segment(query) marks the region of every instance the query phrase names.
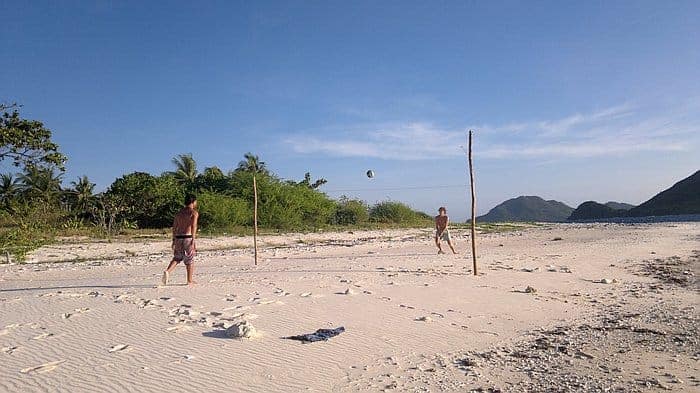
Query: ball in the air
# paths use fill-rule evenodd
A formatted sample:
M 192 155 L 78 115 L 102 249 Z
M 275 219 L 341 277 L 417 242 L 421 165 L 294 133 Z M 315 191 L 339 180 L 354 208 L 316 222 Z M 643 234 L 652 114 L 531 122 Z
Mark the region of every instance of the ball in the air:
M 368 170 L 366 173 L 367 177 L 369 178 L 373 178 L 374 176 L 374 172 L 372 170 Z

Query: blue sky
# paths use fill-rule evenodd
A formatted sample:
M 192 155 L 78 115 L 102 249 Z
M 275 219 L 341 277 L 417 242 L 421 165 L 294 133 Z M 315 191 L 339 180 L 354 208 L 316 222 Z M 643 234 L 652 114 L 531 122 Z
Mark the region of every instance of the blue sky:
M 400 200 L 430 213 L 443 204 L 457 220 L 467 217 L 467 164 L 460 146 L 465 144 L 465 130 L 475 129 L 475 160 L 479 213 L 483 213 L 501 201 L 519 195 L 538 195 L 574 206 L 587 200 L 639 203 L 699 169 L 700 121 L 700 1 L 651 1 L 525 2 L 507 1 L 411 2 L 407 1 L 195 2 L 89 1 L 80 2 L 2 1 L 3 22 L 0 26 L 0 101 L 22 103 L 24 117 L 43 120 L 69 159 L 66 181 L 87 174 L 102 190 L 121 174 L 136 171 L 159 173 L 171 169 L 170 158 L 181 153 L 193 153 L 201 168 L 214 165 L 232 169 L 247 150 L 258 154 L 281 177 L 300 179 L 306 171 L 329 180 L 324 188 L 332 197 L 344 194 L 374 202 L 386 199 Z M 374 180 L 365 178 L 367 168 L 376 171 Z

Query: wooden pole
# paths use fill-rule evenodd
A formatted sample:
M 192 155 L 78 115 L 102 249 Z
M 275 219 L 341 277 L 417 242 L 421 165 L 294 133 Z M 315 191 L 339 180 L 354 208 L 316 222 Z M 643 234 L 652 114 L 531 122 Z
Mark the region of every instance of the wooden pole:
M 256 177 L 254 173 L 253 180 L 254 202 L 254 235 L 253 233 L 254 241 L 254 263 L 257 267 L 258 257 L 257 237 L 258 231 L 257 207 L 258 204 Z
M 475 231 L 476 219 L 475 212 L 476 208 L 475 193 L 474 176 L 473 171 L 472 148 L 472 139 L 473 131 L 469 129 L 468 146 L 468 156 L 470 176 L 471 196 L 471 243 L 472 249 L 473 269 L 474 275 L 477 275 L 477 264 Z

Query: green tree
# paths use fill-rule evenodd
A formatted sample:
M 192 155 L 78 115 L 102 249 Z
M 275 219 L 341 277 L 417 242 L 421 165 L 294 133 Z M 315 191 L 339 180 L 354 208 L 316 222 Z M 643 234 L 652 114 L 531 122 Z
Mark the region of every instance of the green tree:
M 265 162 L 261 161 L 260 158 L 252 153 L 249 152 L 244 154 L 244 160 L 240 161 L 238 165 L 237 171 L 268 174 L 268 170 Z
M 41 121 L 21 119 L 17 104 L 7 105 L 2 104 L 0 109 L 0 161 L 11 160 L 15 166 L 55 166 L 62 170 L 67 158 L 58 151 L 58 145 L 51 140 L 51 131 L 45 127 Z
M 173 174 L 176 181 L 184 186 L 191 191 L 193 188 L 197 179 L 198 174 L 196 162 L 193 158 L 191 154 L 180 154 L 172 159 L 172 163 L 176 166 L 176 170 Z
M 30 199 L 42 201 L 48 204 L 52 204 L 58 201 L 62 191 L 61 189 L 62 173 L 57 173 L 53 167 L 47 167 L 27 166 L 23 174 L 20 175 L 21 186 L 23 195 Z
M 199 221 L 203 228 L 225 230 L 250 224 L 252 221 L 252 211 L 248 203 L 241 199 L 206 191 L 198 196 L 198 203 L 200 216 Z
M 95 184 L 89 181 L 88 177 L 84 175 L 76 181 L 71 182 L 72 188 L 69 193 L 72 197 L 72 205 L 79 215 L 85 215 L 89 214 L 95 201 L 94 190 Z
M 10 203 L 17 197 L 21 189 L 20 180 L 12 174 L 0 174 L 0 202 L 4 208 L 9 208 Z
M 321 178 L 316 180 L 312 182 L 312 180 L 310 172 L 306 172 L 303 180 L 299 183 L 297 184 L 302 185 L 308 187 L 312 189 L 317 189 L 321 186 L 327 183 L 327 181 L 325 178 Z
M 335 214 L 334 223 L 340 225 L 354 225 L 366 223 L 369 219 L 369 207 L 363 200 L 351 199 L 343 195 L 338 202 Z
M 184 187 L 178 183 L 173 175 L 166 174 L 156 177 L 144 172 L 134 172 L 118 179 L 111 185 L 106 193 L 108 197 L 118 201 L 125 208 L 119 214 L 119 221 L 135 222 L 140 228 L 162 228 L 171 226 L 174 214 L 183 206 L 185 191 Z
M 224 194 L 229 187 L 229 180 L 223 172 L 217 167 L 208 167 L 197 177 L 196 184 L 196 190 L 214 192 Z

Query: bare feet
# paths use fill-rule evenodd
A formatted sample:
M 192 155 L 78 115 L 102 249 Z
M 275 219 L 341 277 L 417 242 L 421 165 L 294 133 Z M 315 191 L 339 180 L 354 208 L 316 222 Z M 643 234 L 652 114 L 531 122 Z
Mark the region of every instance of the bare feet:
M 191 287 L 197 284 L 197 282 L 193 280 L 191 281 L 190 281 L 186 284 Z
M 439 249 L 438 254 L 445 254 L 445 252 L 441 250 L 440 251 Z

